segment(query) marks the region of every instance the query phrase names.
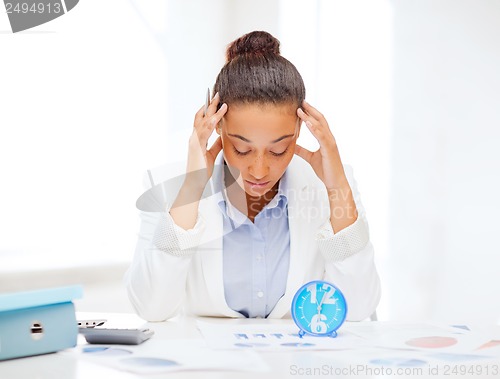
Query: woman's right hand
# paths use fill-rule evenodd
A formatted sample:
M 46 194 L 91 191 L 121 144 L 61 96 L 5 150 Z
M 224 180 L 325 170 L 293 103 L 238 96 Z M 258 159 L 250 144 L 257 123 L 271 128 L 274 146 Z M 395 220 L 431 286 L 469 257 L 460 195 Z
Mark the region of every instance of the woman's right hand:
M 227 104 L 223 104 L 217 112 L 219 101 L 219 94 L 217 93 L 211 101 L 204 116 L 204 105 L 195 115 L 194 125 L 192 134 L 189 139 L 188 158 L 185 183 L 188 187 L 203 190 L 213 172 L 215 159 L 223 147 L 220 135 L 208 151 L 207 149 L 208 141 L 215 128 L 227 111 Z

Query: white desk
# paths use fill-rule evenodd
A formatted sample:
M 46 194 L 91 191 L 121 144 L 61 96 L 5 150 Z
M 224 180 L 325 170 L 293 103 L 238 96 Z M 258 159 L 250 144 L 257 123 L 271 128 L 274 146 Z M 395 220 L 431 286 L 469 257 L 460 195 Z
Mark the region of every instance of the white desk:
M 262 373 L 226 371 L 182 371 L 165 374 L 157 374 L 149 376 L 154 379 L 169 378 L 215 378 L 220 379 L 229 378 L 234 379 L 273 378 L 303 378 L 322 377 L 369 378 L 378 377 L 407 378 L 411 377 L 426 378 L 500 378 L 500 359 L 490 364 L 490 372 L 488 376 L 483 370 L 482 375 L 451 375 L 445 375 L 442 369 L 439 375 L 429 373 L 427 367 L 413 375 L 383 375 L 387 373 L 373 372 L 371 376 L 359 371 L 357 374 L 335 375 L 335 371 L 329 371 L 328 362 L 324 355 L 316 351 L 295 351 L 293 352 L 263 352 L 259 353 L 270 368 L 269 372 Z M 87 379 L 141 378 L 148 377 L 114 369 L 81 359 L 70 350 L 64 352 L 24 358 L 0 362 L 0 379 Z M 196 320 L 191 318 L 178 318 L 167 322 L 146 324 L 155 331 L 154 339 L 203 339 L 196 326 Z M 77 318 L 104 318 L 113 321 L 114 326 L 134 327 L 144 325 L 144 322 L 134 315 L 116 314 L 79 314 Z M 500 327 L 491 327 L 492 338 L 500 339 Z M 220 322 L 239 323 L 249 320 L 220 319 Z M 498 365 L 498 375 L 493 375 L 493 364 Z M 83 337 L 79 336 L 79 345 L 87 344 Z M 316 376 L 310 369 L 317 369 Z M 260 320 L 264 322 L 273 322 L 273 320 Z M 480 364 L 472 361 L 471 365 Z

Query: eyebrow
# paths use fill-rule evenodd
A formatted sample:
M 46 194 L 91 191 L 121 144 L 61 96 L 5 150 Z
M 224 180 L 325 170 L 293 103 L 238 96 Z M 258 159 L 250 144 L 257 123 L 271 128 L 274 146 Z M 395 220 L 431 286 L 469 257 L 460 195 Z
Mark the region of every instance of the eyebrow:
M 238 138 L 248 143 L 252 143 L 253 142 L 240 135 L 232 134 L 230 134 L 228 132 L 228 136 Z M 282 136 L 275 140 L 271 141 L 271 143 L 276 143 L 284 139 L 290 137 L 292 137 L 296 134 L 288 134 L 290 135 L 286 135 Z

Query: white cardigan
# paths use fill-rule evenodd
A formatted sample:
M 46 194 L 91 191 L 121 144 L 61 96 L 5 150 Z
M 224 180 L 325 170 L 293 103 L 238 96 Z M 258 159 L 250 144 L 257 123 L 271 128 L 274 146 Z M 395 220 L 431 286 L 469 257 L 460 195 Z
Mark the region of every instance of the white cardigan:
M 189 315 L 227 317 L 245 317 L 228 307 L 224 297 L 222 246 L 223 217 L 211 192 L 215 180 L 220 180 L 224 154 L 220 152 L 216 159 L 214 172 L 206 187 L 201 201 L 196 226 L 187 231 L 176 225 L 168 212 L 182 183 L 183 175 L 175 177 L 163 171 L 162 177 L 167 180 L 145 192 L 137 201 L 141 222 L 134 259 L 124 278 L 129 298 L 138 315 L 149 321 L 162 321 L 172 317 L 182 310 Z M 347 178 L 352 190 L 358 213 L 358 219 L 350 226 L 334 234 L 329 220 L 330 210 L 325 186 L 316 175 L 309 164 L 295 155 L 288 167 L 288 212 L 290 232 L 290 262 L 285 294 L 278 302 L 268 317 L 273 318 L 289 317 L 293 296 L 300 286 L 311 280 L 324 279 L 336 285 L 344 294 L 348 305 L 347 321 L 362 320 L 370 316 L 375 310 L 380 298 L 380 280 L 374 264 L 374 250 L 369 238 L 368 226 L 351 168 L 344 166 Z

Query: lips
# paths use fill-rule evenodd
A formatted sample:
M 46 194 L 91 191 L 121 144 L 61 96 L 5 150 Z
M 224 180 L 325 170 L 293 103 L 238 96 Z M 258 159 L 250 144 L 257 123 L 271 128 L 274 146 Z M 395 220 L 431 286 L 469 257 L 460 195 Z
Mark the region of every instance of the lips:
M 246 182 L 253 186 L 259 186 L 261 187 L 267 185 L 269 182 L 270 181 L 257 183 L 246 180 Z

